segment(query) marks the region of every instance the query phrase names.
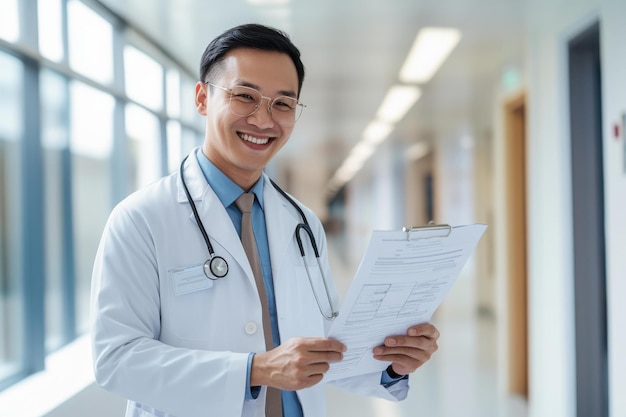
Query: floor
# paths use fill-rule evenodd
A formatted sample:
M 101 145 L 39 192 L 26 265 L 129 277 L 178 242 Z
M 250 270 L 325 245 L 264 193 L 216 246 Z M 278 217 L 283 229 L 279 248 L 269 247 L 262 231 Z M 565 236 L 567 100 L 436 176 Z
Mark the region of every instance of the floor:
M 431 359 L 410 378 L 410 393 L 406 400 L 398 403 L 355 395 L 329 385 L 327 389 L 328 397 L 328 417 L 343 417 L 347 416 L 374 417 L 528 417 L 527 400 L 504 395 L 502 389 L 498 387 L 496 343 L 496 324 L 493 316 L 487 314 L 477 315 L 475 305 L 468 301 L 472 283 L 471 277 L 461 276 L 432 320 L 440 332 L 439 349 Z M 347 267 L 331 257 L 331 265 L 335 273 L 340 293 L 349 285 L 349 277 L 355 268 Z

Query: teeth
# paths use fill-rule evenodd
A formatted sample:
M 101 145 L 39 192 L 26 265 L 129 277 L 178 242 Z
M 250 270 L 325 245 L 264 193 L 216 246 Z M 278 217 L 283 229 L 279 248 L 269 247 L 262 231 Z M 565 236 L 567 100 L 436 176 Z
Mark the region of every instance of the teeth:
M 239 136 L 244 140 L 255 144 L 262 145 L 267 144 L 269 140 L 269 138 L 258 138 L 245 134 L 240 134 Z

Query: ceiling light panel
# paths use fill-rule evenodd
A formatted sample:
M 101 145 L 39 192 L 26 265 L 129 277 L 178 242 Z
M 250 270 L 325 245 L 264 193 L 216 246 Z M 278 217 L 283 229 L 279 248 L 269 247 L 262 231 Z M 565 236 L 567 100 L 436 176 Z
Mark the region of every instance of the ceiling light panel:
M 410 83 L 425 83 L 429 81 L 439 68 L 461 39 L 461 33 L 457 29 L 449 28 L 424 28 L 418 34 L 406 61 L 401 69 L 399 77 L 403 82 Z
M 415 86 L 408 86 L 396 85 L 391 88 L 385 97 L 377 113 L 377 118 L 382 121 L 389 123 L 395 123 L 403 118 L 408 111 L 415 103 L 419 99 L 421 92 L 419 88 Z

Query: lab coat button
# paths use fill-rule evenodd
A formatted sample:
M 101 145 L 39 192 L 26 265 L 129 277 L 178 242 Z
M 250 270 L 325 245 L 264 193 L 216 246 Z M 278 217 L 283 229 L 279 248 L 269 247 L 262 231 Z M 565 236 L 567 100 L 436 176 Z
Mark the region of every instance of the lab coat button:
M 255 334 L 256 332 L 258 327 L 256 323 L 252 321 L 251 321 L 247 323 L 246 322 L 245 329 L 246 334 L 251 335 Z

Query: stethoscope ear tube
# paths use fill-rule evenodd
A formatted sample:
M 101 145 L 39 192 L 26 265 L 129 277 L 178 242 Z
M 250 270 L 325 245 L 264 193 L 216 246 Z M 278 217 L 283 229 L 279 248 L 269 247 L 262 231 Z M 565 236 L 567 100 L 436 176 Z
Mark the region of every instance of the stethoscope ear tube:
M 304 230 L 307 234 L 311 243 L 311 245 L 314 251 L 316 258 L 319 258 L 319 254 L 315 240 L 312 232 L 308 224 L 301 223 L 296 226 L 296 240 L 302 257 L 304 257 L 305 253 L 302 241 L 300 235 L 300 230 Z

